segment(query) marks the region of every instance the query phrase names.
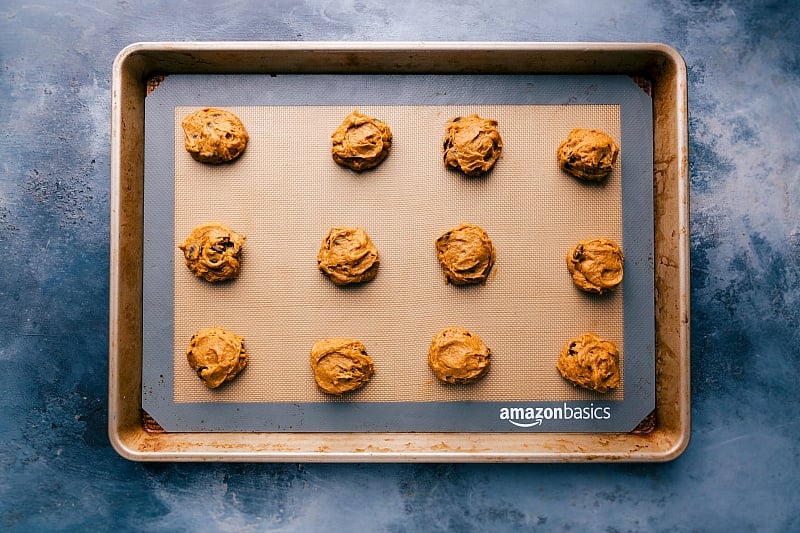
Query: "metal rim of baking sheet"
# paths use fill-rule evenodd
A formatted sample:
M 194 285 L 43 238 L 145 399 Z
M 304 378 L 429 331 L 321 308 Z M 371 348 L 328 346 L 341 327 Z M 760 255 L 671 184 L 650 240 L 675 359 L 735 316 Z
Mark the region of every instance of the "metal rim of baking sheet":
M 688 168 L 686 70 L 678 51 L 659 43 L 508 43 L 240 42 L 136 43 L 121 50 L 113 65 L 112 99 L 109 396 L 109 437 L 114 448 L 127 459 L 145 461 L 498 462 L 663 461 L 677 457 L 687 447 L 690 433 Z M 150 78 L 173 73 L 272 73 L 276 72 L 333 73 L 435 73 L 624 74 L 649 79 L 653 91 L 654 165 L 656 372 L 656 408 L 651 430 L 631 433 L 234 433 L 172 433 L 148 431 L 142 421 L 141 400 L 142 354 L 142 221 L 144 121 L 144 99 Z

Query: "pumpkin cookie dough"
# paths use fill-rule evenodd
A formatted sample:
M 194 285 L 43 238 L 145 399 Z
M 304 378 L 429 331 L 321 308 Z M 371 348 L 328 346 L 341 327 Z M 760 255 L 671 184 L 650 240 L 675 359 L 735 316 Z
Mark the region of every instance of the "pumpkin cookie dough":
M 585 333 L 565 343 L 556 366 L 561 375 L 575 385 L 602 393 L 619 386 L 620 381 L 619 358 L 619 351 L 613 343 L 592 333 Z
M 213 283 L 234 278 L 238 275 L 240 268 L 240 252 L 246 236 L 235 232 L 220 223 L 212 222 L 196 226 L 183 243 L 177 247 L 184 253 L 186 267 L 195 275 Z
M 372 359 L 367 355 L 365 347 L 360 341 L 348 338 L 329 338 L 317 341 L 313 346 L 310 355 L 311 366 L 317 386 L 326 393 L 340 395 L 345 392 L 352 391 L 361 387 L 371 378 L 375 371 Z
M 491 240 L 485 230 L 479 226 L 462 222 L 458 227 L 447 230 L 436 241 L 437 256 L 445 274 L 446 280 L 456 285 L 485 283 L 496 259 L 496 250 Z
M 379 165 L 390 153 L 392 141 L 392 133 L 388 125 L 383 122 L 354 110 L 344 120 L 331 136 L 332 142 L 332 158 L 339 164 L 359 172 Z
M 577 178 L 589 181 L 600 181 L 610 175 L 619 153 L 619 149 L 610 136 L 601 130 L 576 128 L 571 130 L 567 138 L 560 143 L 557 151 L 559 163 L 563 170 Z
M 465 117 L 458 116 L 450 120 L 446 126 L 446 134 L 443 141 L 445 166 L 459 169 L 469 176 L 475 176 L 490 170 L 500 156 L 504 144 L 497 128 L 498 124 L 496 120 L 482 118 L 476 114 Z
M 240 373 L 246 365 L 248 358 L 244 345 L 243 338 L 221 327 L 209 327 L 199 331 L 192 336 L 187 351 L 187 360 L 191 367 L 209 388 L 216 388 L 226 381 L 230 381 Z
M 624 255 L 619 246 L 613 240 L 602 238 L 581 241 L 567 254 L 566 259 L 568 269 L 576 286 L 587 292 L 602 294 L 612 289 L 621 283 L 623 276 L 623 267 Z
M 248 141 L 248 134 L 238 116 L 228 111 L 209 107 L 194 112 L 186 116 L 181 123 L 184 133 L 185 148 L 195 160 L 203 163 L 218 164 L 231 161 L 240 156 L 245 149 Z
M 317 258 L 319 270 L 331 280 L 335 285 L 345 285 L 370 281 L 376 276 L 380 264 L 379 253 L 369 236 L 363 228 L 332 227 L 323 239 Z
M 464 384 L 473 382 L 484 376 L 489 370 L 492 351 L 483 342 L 477 335 L 460 326 L 453 326 L 441 330 L 433 338 L 429 349 L 428 360 L 429 366 L 440 381 L 453 384 Z

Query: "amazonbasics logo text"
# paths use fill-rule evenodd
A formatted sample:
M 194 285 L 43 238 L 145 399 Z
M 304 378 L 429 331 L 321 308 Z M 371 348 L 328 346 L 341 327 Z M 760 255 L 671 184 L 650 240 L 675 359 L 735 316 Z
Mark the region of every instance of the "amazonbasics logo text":
M 519 427 L 530 427 L 541 425 L 547 420 L 583 420 L 587 419 L 606 420 L 611 419 L 611 408 L 595 406 L 593 402 L 589 406 L 577 407 L 571 407 L 564 402 L 563 406 L 549 407 L 501 407 L 499 413 L 499 418 Z

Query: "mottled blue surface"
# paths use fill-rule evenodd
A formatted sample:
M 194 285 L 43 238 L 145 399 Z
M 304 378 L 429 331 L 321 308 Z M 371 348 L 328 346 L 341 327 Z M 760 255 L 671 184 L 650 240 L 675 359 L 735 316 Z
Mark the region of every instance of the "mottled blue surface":
M 674 530 L 727 531 L 800 531 L 800 423 L 798 417 L 800 258 L 800 19 L 796 2 L 642 0 L 549 2 L 535 8 L 520 0 L 454 2 L 281 0 L 266 7 L 255 1 L 136 2 L 60 1 L 34 3 L 0 0 L 0 243 L 6 259 L 0 283 L 0 391 L 0 530 L 131 530 L 146 525 L 149 530 L 301 531 L 334 529 L 344 510 L 360 531 Z M 344 465 L 136 464 L 117 457 L 106 437 L 107 391 L 110 81 L 112 61 L 122 47 L 138 40 L 426 40 L 659 41 L 681 51 L 689 70 L 692 263 L 692 442 L 675 462 L 657 465 Z

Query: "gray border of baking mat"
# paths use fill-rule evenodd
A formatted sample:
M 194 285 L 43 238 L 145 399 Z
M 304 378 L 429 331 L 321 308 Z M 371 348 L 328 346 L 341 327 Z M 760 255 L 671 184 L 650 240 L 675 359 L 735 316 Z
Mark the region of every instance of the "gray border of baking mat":
M 293 74 L 285 75 L 170 75 L 145 100 L 145 177 L 142 408 L 167 431 L 290 432 L 629 432 L 655 408 L 655 354 L 653 232 L 652 99 L 627 76 L 471 75 L 339 75 Z M 352 402 L 344 401 L 299 403 L 175 402 L 173 398 L 174 204 L 174 110 L 175 106 L 304 105 L 462 105 L 466 104 L 611 104 L 620 106 L 622 135 L 623 229 L 626 257 L 624 287 L 625 396 L 621 401 L 495 402 Z

